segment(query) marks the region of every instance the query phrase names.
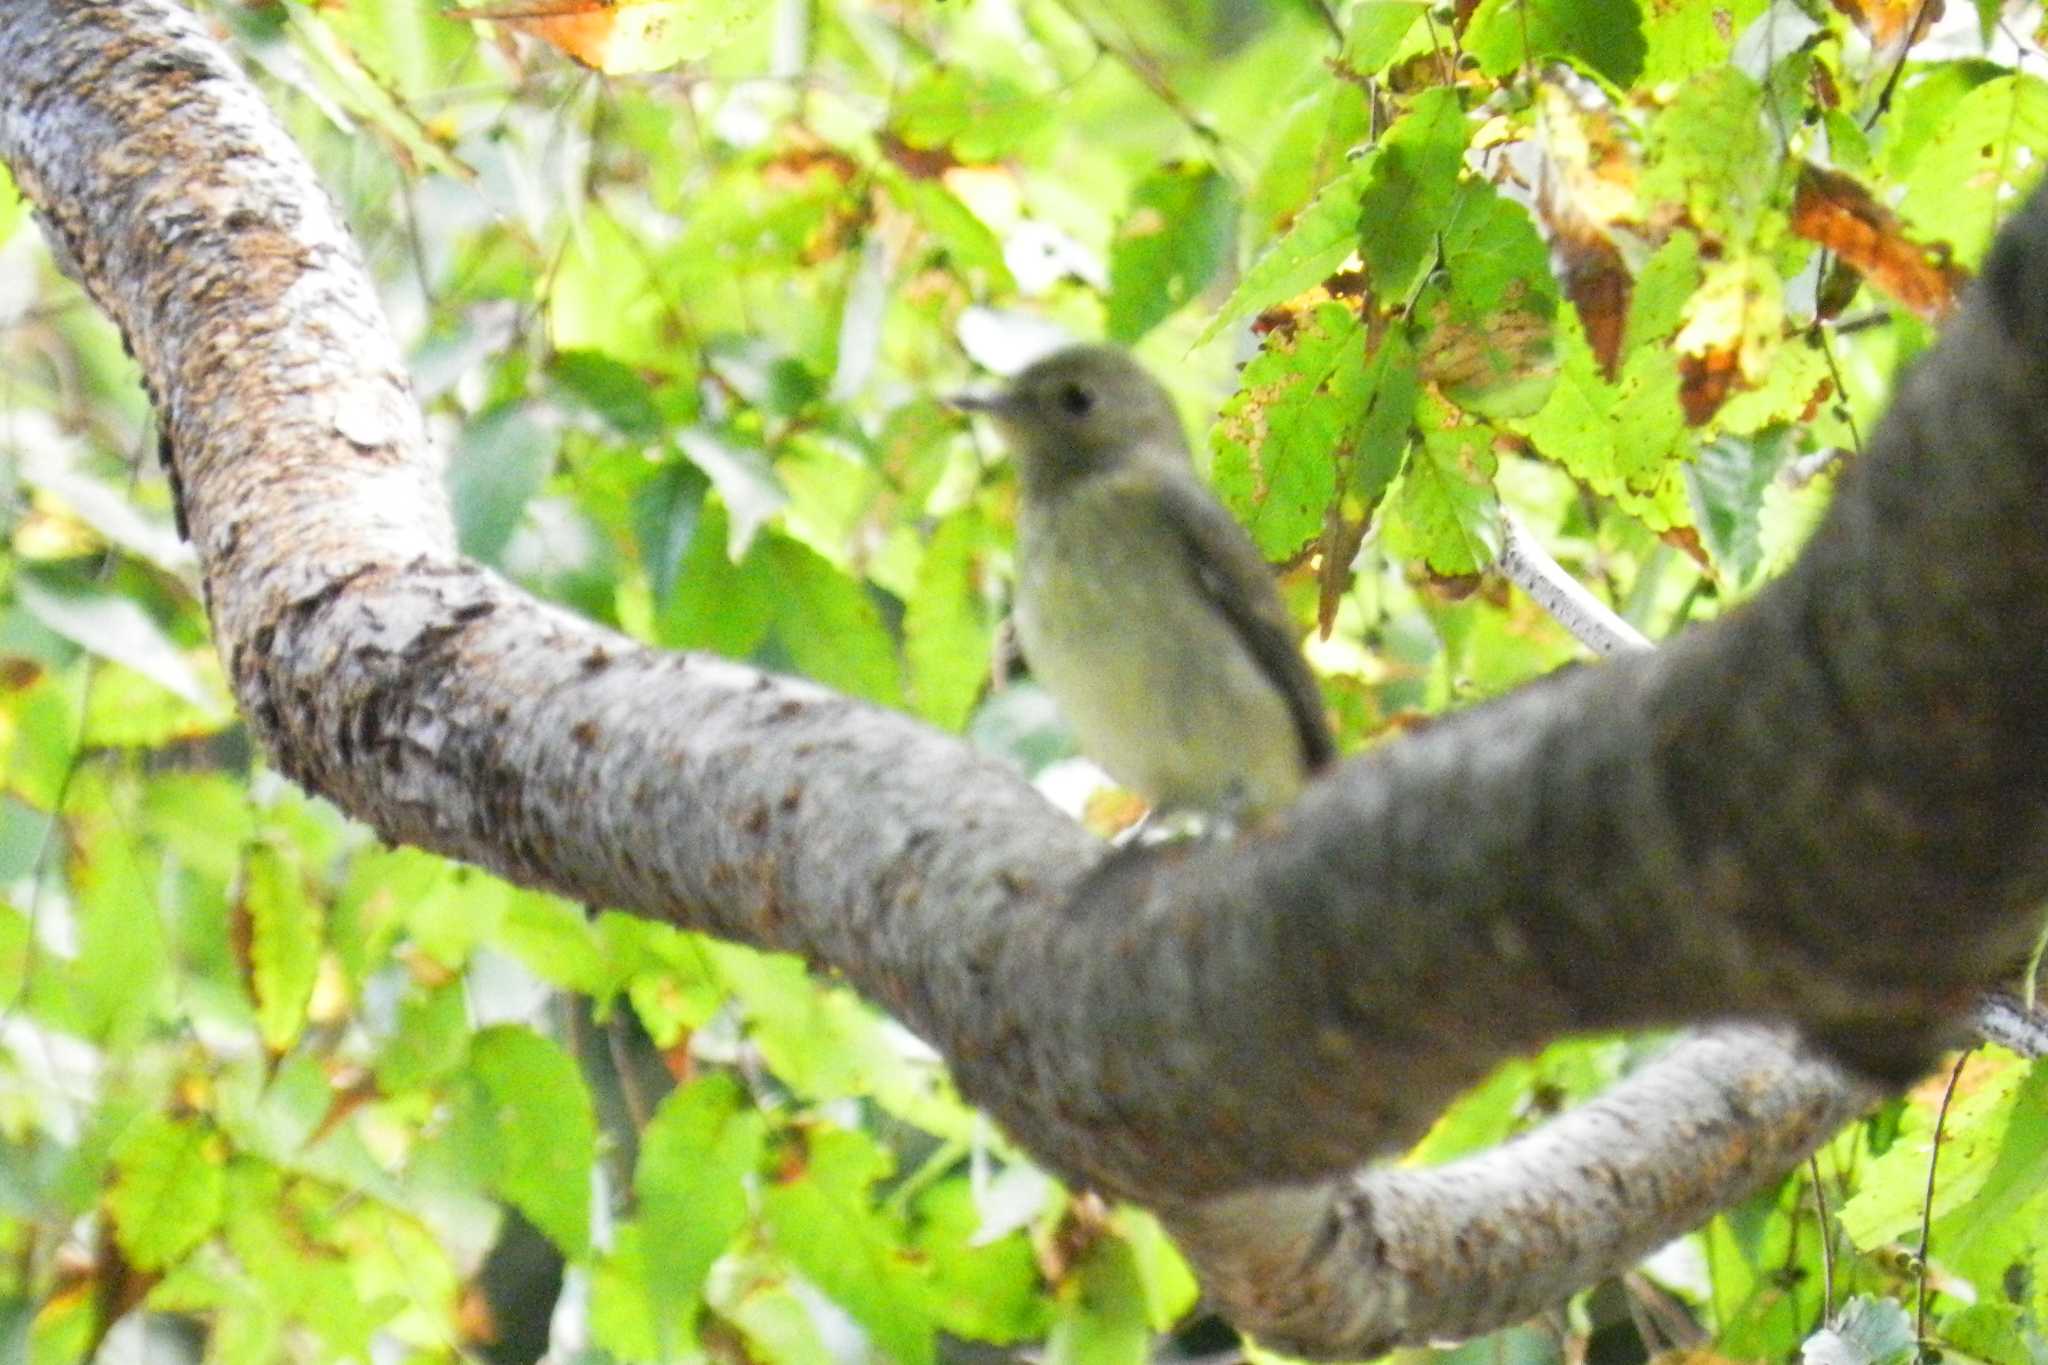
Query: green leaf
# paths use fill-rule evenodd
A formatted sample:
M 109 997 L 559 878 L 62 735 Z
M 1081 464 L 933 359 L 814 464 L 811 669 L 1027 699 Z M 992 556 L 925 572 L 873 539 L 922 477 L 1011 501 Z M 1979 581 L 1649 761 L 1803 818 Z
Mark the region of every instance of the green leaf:
M 2048 152 L 2048 83 L 2031 74 L 2016 74 L 1985 82 L 1963 95 L 1913 163 L 1899 207 L 1901 214 L 1919 235 L 1948 242 L 1961 262 L 1973 269 L 1981 263 L 1996 226 L 2012 208 L 2019 191 L 2033 183 L 2037 167 Z
M 1469 412 L 1488 417 L 1527 416 L 1542 408 L 1556 380 L 1553 332 L 1559 297 L 1546 248 L 1526 210 L 1481 181 L 1462 185 L 1442 233 L 1442 267 L 1424 287 L 1415 312 L 1428 323 L 1419 345 L 1424 370 L 1452 402 Z
M 1031 1241 L 1021 1230 L 985 1239 L 971 1181 L 963 1176 L 946 1179 L 927 1190 L 917 1201 L 916 1244 L 931 1267 L 930 1305 L 936 1321 L 943 1329 L 971 1340 L 1007 1345 L 1042 1336 L 1051 1322 L 1051 1306 L 1045 1295 Z
M 1222 308 L 1203 331 L 1197 344 L 1204 343 L 1253 314 L 1292 298 L 1333 274 L 1358 248 L 1360 205 L 1375 159 L 1364 156 L 1323 187 L 1295 219 L 1287 233 L 1271 245 L 1247 271 Z
M 591 1102 L 573 1061 L 554 1044 L 524 1029 L 499 1025 L 476 1034 L 469 1064 L 490 1098 L 499 1139 L 500 1160 L 492 1185 L 573 1260 L 586 1255 L 589 1244 L 590 1172 L 595 1156 L 595 1122 Z
M 721 1319 L 739 1329 L 749 1348 L 748 1359 L 781 1365 L 843 1365 L 846 1355 L 836 1339 L 828 1346 L 810 1286 L 789 1271 L 788 1263 L 770 1248 L 742 1249 L 724 1259 L 708 1290 L 708 1302 Z
M 2003 1057 L 1973 1066 L 1974 1089 L 1957 1100 L 1946 1114 L 1938 1175 L 1930 1205 L 1926 1186 L 1933 1112 L 1924 1102 L 1908 1108 L 1901 1137 L 1881 1156 L 1865 1165 L 1857 1193 L 1841 1209 L 1842 1226 L 1858 1247 L 1868 1249 L 1916 1235 L 1924 1210 L 1940 1221 L 1972 1204 L 2008 1209 L 2042 1191 L 2048 1163 L 2048 1068 L 2028 1066 Z
M 166 690 L 158 683 L 117 663 L 94 670 L 87 701 L 85 742 L 89 748 L 155 749 L 220 733 L 234 724 L 233 712 L 211 701 L 198 706 Z
M 57 806 L 82 746 L 84 691 L 73 668 L 61 671 L 49 670 L 27 688 L 5 697 L 5 717 L 13 734 L 0 775 L 8 790 L 30 805 L 49 812 Z
M 1183 164 L 1160 169 L 1139 182 L 1111 244 L 1107 329 L 1110 339 L 1129 345 L 1207 287 L 1228 256 L 1237 206 L 1232 184 L 1211 166 Z
M 695 518 L 688 543 L 666 604 L 659 611 L 655 619 L 657 643 L 675 649 L 709 649 L 732 658 L 749 658 L 767 636 L 783 603 L 767 555 L 757 551 L 736 564 L 728 554 L 727 513 L 722 501 L 708 498 Z
M 1200 1286 L 1187 1263 L 1154 1215 L 1136 1208 L 1128 1207 L 1118 1210 L 1117 1226 L 1122 1240 L 1131 1247 L 1143 1292 L 1148 1321 L 1156 1331 L 1168 1331 L 1193 1309 L 1200 1298 Z
M 1407 415 L 1399 411 L 1399 385 L 1385 382 L 1400 353 L 1369 358 L 1367 330 L 1347 305 L 1323 302 L 1296 323 L 1269 331 L 1263 350 L 1241 372 L 1239 389 L 1226 403 L 1213 430 L 1211 476 L 1217 495 L 1246 525 L 1262 552 L 1273 560 L 1288 557 L 1323 530 L 1326 512 L 1339 490 L 1339 474 L 1369 433 L 1383 440 L 1391 423 L 1405 435 Z M 1390 446 L 1382 444 L 1365 452 L 1375 467 L 1385 467 Z
M 1439 226 L 1447 220 L 1458 192 L 1460 174 L 1470 129 L 1455 89 L 1431 89 L 1416 98 L 1409 111 L 1390 128 L 1370 161 L 1358 208 L 1359 243 L 1375 290 L 1382 301 L 1406 300 L 1420 275 L 1435 259 Z
M 1059 1288 L 1054 1327 L 1047 1341 L 1045 1356 L 1048 1365 L 1135 1365 L 1148 1359 L 1152 1331 L 1147 1318 L 1144 1288 L 1135 1253 L 1129 1243 L 1119 1238 L 1105 1237 L 1094 1242 L 1071 1275 Z
M 677 434 L 680 449 L 718 492 L 728 517 L 726 552 L 736 562 L 746 555 L 759 529 L 789 501 L 764 450 L 746 441 L 704 429 L 690 429 Z
M 976 512 L 962 512 L 940 523 L 921 557 L 913 590 L 906 604 L 903 629 L 910 690 L 920 716 L 943 729 L 959 731 L 988 682 L 995 630 L 986 590 L 987 559 L 992 549 L 991 529 Z
M 962 162 L 987 162 L 1024 151 L 1053 125 L 1054 105 L 1001 76 L 980 74 L 959 66 L 928 69 L 900 92 L 895 101 L 894 124 L 897 135 L 913 149 L 947 148 Z
M 559 392 L 604 420 L 616 433 L 642 442 L 658 439 L 664 423 L 654 399 L 648 377 L 612 355 L 590 350 L 559 351 L 549 359 L 548 374 Z
M 674 1336 L 687 1329 L 712 1265 L 746 1226 L 749 1216 L 747 1187 L 762 1163 L 767 1122 L 735 1080 L 723 1075 L 709 1075 L 669 1095 L 643 1130 L 634 1181 L 643 1235 L 642 1258 L 647 1286 L 662 1333 Z
M 1414 428 L 1416 409 L 1422 393 L 1422 380 L 1412 345 L 1404 332 L 1392 331 L 1385 336 L 1369 362 L 1365 414 L 1355 428 L 1350 444 L 1354 451 L 1348 488 L 1368 508 L 1376 507 L 1404 464 Z
M 1782 175 L 1783 158 L 1763 117 L 1763 90 L 1755 80 L 1734 67 L 1719 67 L 1689 81 L 1653 122 L 1638 194 L 1645 213 L 1654 218 L 1670 216 L 1676 207 L 1701 231 L 1728 238 L 1747 239 Z
M 1376 74 L 1392 60 L 1415 23 L 1428 6 L 1420 0 L 1360 0 L 1352 6 L 1347 23 L 1341 61 L 1350 71 L 1363 75 Z
M 861 1097 L 934 1135 L 965 1138 L 974 1132 L 978 1119 L 952 1092 L 942 1065 L 899 1026 L 850 991 L 815 980 L 803 962 L 793 957 L 704 940 L 703 949 L 716 965 L 718 976 L 744 1008 L 749 1036 L 776 1077 L 798 1094 L 815 1101 Z
M 1670 502 L 1666 483 L 1674 478 L 1676 459 L 1683 454 L 1683 411 L 1678 400 L 1679 375 L 1671 348 L 1651 345 L 1628 353 L 1619 382 L 1607 382 L 1590 350 L 1574 309 L 1559 312 L 1556 336 L 1560 360 L 1558 380 L 1543 408 L 1530 418 L 1508 423 L 1527 434 L 1542 455 L 1555 461 L 1596 491 L 1619 499 L 1627 509 L 1658 531 L 1682 522 L 1683 505 Z
M 494 939 L 513 899 L 514 890 L 502 881 L 471 867 L 434 858 L 430 865 L 412 870 L 407 878 L 419 889 L 399 903 L 400 921 L 417 948 L 450 970 L 465 966 L 478 945 Z
M 945 264 L 988 292 L 999 294 L 1014 290 L 1016 284 L 1003 257 L 1002 244 L 990 227 L 940 181 L 912 178 L 890 167 L 882 167 L 877 180 L 918 223 L 945 257 Z
M 604 981 L 603 953 L 582 908 L 546 894 L 514 891 L 499 936 L 501 943 L 538 976 L 556 986 L 594 996 Z
M 867 1330 L 879 1350 L 902 1365 L 924 1365 L 935 1358 L 935 1326 L 924 1304 L 926 1292 L 920 1258 L 906 1245 L 901 1227 L 874 1207 L 871 1187 L 891 1169 L 888 1154 L 866 1135 L 832 1127 L 811 1130 L 800 1163 L 792 1173 L 763 1191 L 761 1211 L 778 1247 L 813 1282 Z
M 393 1301 L 372 1301 L 359 1292 L 348 1260 L 332 1240 L 339 1200 L 356 1197 L 314 1183 L 290 1178 L 281 1170 L 245 1156 L 235 1159 L 228 1170 L 225 1222 L 226 1241 L 245 1271 L 272 1303 L 323 1341 L 330 1357 L 367 1357 L 372 1335 L 402 1307 Z
M 1644 7 L 1643 24 L 1644 56 L 1638 84 L 1651 85 L 1676 84 L 1730 60 L 1736 36 L 1767 10 L 1770 0 L 1726 0 L 1719 4 L 1650 4 Z M 1831 150 L 1840 150 L 1831 142 Z
M 1637 273 L 1625 326 L 1622 350 L 1624 355 L 1653 345 L 1671 337 L 1684 321 L 1685 307 L 1701 285 L 1700 244 L 1697 235 L 1680 229 L 1652 254 Z
M 1423 409 L 1423 441 L 1411 457 L 1390 502 L 1387 533 L 1390 546 L 1400 556 L 1423 559 L 1433 572 L 1444 575 L 1474 574 L 1491 562 L 1499 551 L 1499 505 L 1491 482 L 1497 466 L 1491 427 L 1465 420 L 1437 403 L 1425 402 Z
M 758 546 L 764 572 L 777 589 L 775 636 L 797 671 L 833 689 L 887 705 L 901 705 L 904 694 L 902 663 L 893 638 L 884 626 L 875 601 L 864 586 L 805 545 L 782 535 L 769 535 Z
M 1363 91 L 1354 83 L 1331 80 L 1297 102 L 1291 110 L 1267 160 L 1246 194 L 1245 230 L 1252 244 L 1263 245 L 1271 236 L 1285 232 L 1318 189 L 1346 172 L 1348 155 L 1367 140 L 1371 131 L 1370 110 Z M 1405 23 L 1411 25 L 1423 7 L 1411 0 L 1370 0 L 1359 9 L 1373 8 L 1405 15 Z
M 496 565 L 525 514 L 527 506 L 543 486 L 556 461 L 559 435 L 534 419 L 523 402 L 505 402 L 469 420 L 463 428 L 444 475 L 456 515 L 459 545 L 463 553 Z
M 77 1025 L 87 1036 L 115 1048 L 130 1047 L 165 1003 L 172 970 L 156 882 L 157 860 L 135 836 L 136 832 L 99 784 L 75 782 L 70 811 L 78 858 L 73 875 L 74 914 L 79 931 L 78 954 L 73 969 L 74 1001 L 82 1016 Z
M 654 1361 L 667 1359 L 657 1316 L 657 1306 L 646 1275 L 646 1232 L 636 1219 L 617 1225 L 609 1248 L 600 1254 L 591 1272 L 589 1319 L 592 1343 L 620 1361 Z M 670 1352 L 683 1343 L 670 1342 Z
M 1878 154 L 1884 179 L 1895 181 L 1906 178 L 1930 143 L 1953 123 L 1958 104 L 1973 90 L 2006 74 L 2005 69 L 1985 62 L 1946 62 L 1926 64 L 1912 80 L 1902 81 L 1895 94 L 1892 112 L 1873 131 L 1883 130 Z
M 144 609 L 130 598 L 61 584 L 30 572 L 19 572 L 11 583 L 18 603 L 50 630 L 93 653 L 128 667 L 195 707 L 217 712 L 218 705 L 183 652 Z
M 25 221 L 28 215 L 27 202 L 4 167 L 0 167 L 0 245 L 4 245 L 11 237 L 21 222 Z
M 438 986 L 411 991 L 399 1001 L 396 1027 L 378 1054 L 374 1067 L 380 1091 L 389 1096 L 432 1085 L 460 1068 L 468 1056 L 470 1025 L 465 984 L 457 977 Z
M 602 951 L 603 971 L 591 994 L 602 1003 L 622 988 L 628 990 L 637 1015 L 659 1049 L 673 1048 L 685 1032 L 708 1022 L 726 1000 L 724 989 L 712 978 L 712 965 L 703 939 L 662 924 L 613 911 L 600 914 L 594 930 Z
M 1466 29 L 1463 45 L 1489 77 L 1500 78 L 1533 63 L 1559 58 L 1572 60 L 1618 87 L 1631 86 L 1643 69 L 1647 48 L 1643 32 L 1643 15 L 1634 0 L 1481 0 Z
M 117 1238 L 126 1258 L 143 1271 L 161 1270 L 181 1259 L 220 1224 L 225 1186 L 223 1145 L 213 1130 L 197 1122 L 152 1114 L 143 1117 L 116 1143 L 113 1153 L 114 1177 L 106 1198 Z
M 1748 583 L 1763 560 L 1759 529 L 1765 494 L 1786 460 L 1794 453 L 1792 430 L 1778 426 L 1754 439 L 1725 435 L 1701 446 L 1694 460 L 1686 466 L 1688 482 L 1697 506 L 1695 522 L 1709 553 L 1735 586 Z
M 250 923 L 250 983 L 256 1007 L 258 1028 L 266 1046 L 274 1052 L 285 1052 L 298 1038 L 315 983 L 323 944 L 324 916 L 322 906 L 308 894 L 304 872 L 288 846 L 268 840 L 250 846 L 242 865 L 242 904 Z

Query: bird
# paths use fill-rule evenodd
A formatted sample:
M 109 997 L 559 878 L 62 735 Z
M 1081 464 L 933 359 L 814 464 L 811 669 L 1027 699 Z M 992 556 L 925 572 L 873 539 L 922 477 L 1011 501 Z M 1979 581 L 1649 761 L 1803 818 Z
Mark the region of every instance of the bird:
M 1183 425 L 1167 391 L 1128 354 L 1111 346 L 1077 345 L 1058 350 L 1023 369 L 998 391 L 954 395 L 954 406 L 992 418 L 1012 456 L 1019 486 L 1014 621 L 1030 674 L 1050 693 L 1085 755 L 1161 812 L 1210 814 L 1233 826 L 1264 818 L 1292 801 L 1309 778 L 1336 756 L 1321 694 L 1269 568 L 1247 533 L 1195 475 Z

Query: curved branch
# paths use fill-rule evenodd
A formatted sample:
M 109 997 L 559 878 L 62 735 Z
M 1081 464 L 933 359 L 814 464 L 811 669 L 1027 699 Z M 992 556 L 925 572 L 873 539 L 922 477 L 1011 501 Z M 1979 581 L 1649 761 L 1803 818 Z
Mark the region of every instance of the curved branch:
M 2020 311 L 2048 292 L 2041 249 L 2002 245 L 1985 292 L 1910 386 L 1800 568 L 1750 608 L 1655 654 L 1572 672 L 1343 765 L 1282 820 L 1235 844 L 1115 858 L 1091 876 L 1100 847 L 1003 766 L 901 716 L 724 661 L 653 652 L 530 598 L 455 554 L 444 494 L 372 289 L 313 174 L 224 55 L 169 0 L 15 0 L 0 31 L 0 146 L 59 253 L 124 332 L 155 400 L 223 658 L 250 723 L 283 770 L 386 835 L 486 865 L 509 878 L 828 963 L 943 1049 L 964 1089 L 1062 1173 L 1162 1208 L 1237 1321 L 1314 1354 L 1484 1328 L 1616 1266 L 1780 1171 L 1854 1107 L 1863 1092 L 1783 1042 L 1745 1034 L 1691 1041 L 1564 1127 L 1441 1172 L 1345 1173 L 1416 1134 L 1449 1098 L 1499 1060 L 1564 1032 L 1758 1015 L 1793 1019 L 1877 1075 L 1906 1076 L 1940 1044 L 1974 991 L 2032 940 L 2031 911 L 2048 890 L 2048 730 L 2035 703 L 2048 679 L 2048 551 L 2039 535 L 2042 319 Z M 1502 1191 L 1540 1227 L 1585 1189 L 1611 1191 L 1612 1228 L 1562 1242 L 1506 1237 Z

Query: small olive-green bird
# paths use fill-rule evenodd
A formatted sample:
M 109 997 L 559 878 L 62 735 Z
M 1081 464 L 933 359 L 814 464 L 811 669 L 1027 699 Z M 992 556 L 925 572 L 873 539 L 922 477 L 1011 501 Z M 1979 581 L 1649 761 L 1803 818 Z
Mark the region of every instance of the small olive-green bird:
M 1208 811 L 1235 820 L 1255 819 L 1291 801 L 1310 774 L 1335 756 L 1321 697 L 1268 567 L 1244 530 L 1197 480 L 1179 417 L 1164 389 L 1130 357 L 1113 348 L 1082 345 L 1037 361 L 995 395 L 959 395 L 954 404 L 991 415 L 1012 450 L 1020 485 L 1015 622 L 1027 663 L 1061 708 L 1084 753 L 1159 809 Z

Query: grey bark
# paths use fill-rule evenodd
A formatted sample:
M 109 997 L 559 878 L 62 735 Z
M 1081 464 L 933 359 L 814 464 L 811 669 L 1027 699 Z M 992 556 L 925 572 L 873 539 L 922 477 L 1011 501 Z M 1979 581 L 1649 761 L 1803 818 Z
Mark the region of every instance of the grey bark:
M 1058 1172 L 1161 1210 L 1234 1321 L 1297 1353 L 1348 1355 L 1500 1324 L 1615 1268 L 1786 1169 L 1873 1093 L 1783 1034 L 1738 1027 L 1684 1040 L 1611 1096 L 1533 1137 L 1443 1171 L 1355 1171 L 1416 1135 L 1451 1096 L 1502 1059 L 1567 1032 L 1747 1018 L 1792 1023 L 1876 1077 L 1911 1076 L 1948 1038 L 1977 991 L 2026 951 L 2047 882 L 2047 543 L 2041 529 L 2048 212 L 2038 201 L 2011 226 L 1952 332 L 1912 376 L 1801 564 L 1751 606 L 1654 654 L 1573 671 L 1340 766 L 1280 821 L 1232 845 L 1120 858 L 1095 873 L 1102 850 L 1002 765 L 896 714 L 729 662 L 655 652 L 536 601 L 456 555 L 438 475 L 372 287 L 312 173 L 231 61 L 169 0 L 13 0 L 0 27 L 0 150 L 68 266 L 122 330 L 154 399 L 222 657 L 249 722 L 281 769 L 387 836 L 473 861 L 521 882 L 803 956 L 838 971 L 945 1051 L 963 1089 Z

